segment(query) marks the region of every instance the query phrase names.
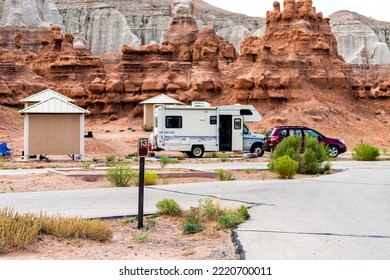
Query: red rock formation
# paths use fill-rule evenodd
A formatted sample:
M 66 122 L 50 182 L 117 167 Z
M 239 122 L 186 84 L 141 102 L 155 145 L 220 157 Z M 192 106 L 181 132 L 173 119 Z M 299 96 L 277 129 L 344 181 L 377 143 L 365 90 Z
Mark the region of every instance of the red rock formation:
M 319 89 L 328 89 L 346 93 L 350 88 L 351 72 L 350 68 L 337 53 L 337 43 L 331 31 L 328 20 L 323 18 L 321 13 L 317 13 L 310 0 L 306 1 L 284 0 L 284 11 L 281 11 L 279 2 L 274 2 L 274 10 L 267 13 L 267 20 L 266 32 L 263 37 L 246 37 L 241 46 L 241 56 L 237 64 L 246 65 L 250 72 L 237 78 L 233 86 L 236 91 L 237 100 L 259 100 L 268 98 L 273 99 L 307 98 L 300 89 L 304 89 L 310 86 Z

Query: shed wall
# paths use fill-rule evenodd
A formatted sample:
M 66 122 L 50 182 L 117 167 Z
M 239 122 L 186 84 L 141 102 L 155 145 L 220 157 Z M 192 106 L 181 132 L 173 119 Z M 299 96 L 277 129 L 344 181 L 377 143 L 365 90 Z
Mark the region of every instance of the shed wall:
M 145 104 L 144 109 L 144 124 L 145 124 L 149 126 L 153 127 L 153 104 Z
M 29 155 L 72 155 L 80 153 L 80 114 L 29 114 L 29 129 L 28 133 L 29 141 L 29 147 L 28 151 Z

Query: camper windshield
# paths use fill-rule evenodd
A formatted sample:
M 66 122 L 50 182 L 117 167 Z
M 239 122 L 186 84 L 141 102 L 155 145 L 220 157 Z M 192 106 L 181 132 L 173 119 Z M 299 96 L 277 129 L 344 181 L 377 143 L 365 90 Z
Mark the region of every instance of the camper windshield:
M 243 125 L 243 134 L 249 134 L 249 128 L 245 125 Z

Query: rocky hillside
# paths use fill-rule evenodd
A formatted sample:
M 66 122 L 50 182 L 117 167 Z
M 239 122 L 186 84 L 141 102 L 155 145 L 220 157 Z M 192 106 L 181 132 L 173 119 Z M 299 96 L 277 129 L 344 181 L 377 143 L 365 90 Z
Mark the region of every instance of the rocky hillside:
M 165 40 L 165 36 L 172 19 L 172 9 L 170 0 L 98 0 L 94 1 L 82 0 L 52 0 L 56 6 L 62 18 L 65 32 L 85 34 L 94 54 L 100 54 L 110 51 L 114 51 L 119 52 L 124 43 L 136 46 L 148 44 L 153 41 L 160 44 Z M 214 26 L 218 35 L 223 37 L 234 45 L 238 50 L 243 37 L 250 34 L 265 25 L 264 19 L 250 17 L 240 14 L 236 14 L 219 9 L 208 4 L 200 0 L 195 1 L 195 17 L 200 30 L 206 25 L 210 25 Z M 127 41 L 126 38 L 133 38 Z
M 329 17 L 332 30 L 337 40 L 339 53 L 341 54 L 347 63 L 354 64 L 374 65 L 377 64 L 390 64 L 390 22 L 377 21 L 376 19 L 366 17 L 350 11 L 343 10 L 332 14 Z

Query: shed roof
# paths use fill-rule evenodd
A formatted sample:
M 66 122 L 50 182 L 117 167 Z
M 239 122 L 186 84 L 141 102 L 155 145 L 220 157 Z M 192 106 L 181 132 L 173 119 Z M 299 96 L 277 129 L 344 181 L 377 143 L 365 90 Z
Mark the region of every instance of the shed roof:
M 31 102 L 40 102 L 44 101 L 53 97 L 56 97 L 67 102 L 74 102 L 74 100 L 67 97 L 51 89 L 46 89 L 42 91 L 30 96 L 25 98 L 20 101 L 24 103 Z
M 89 114 L 90 112 L 86 110 L 71 103 L 65 101 L 57 97 L 51 97 L 51 98 L 35 104 L 24 109 L 18 112 L 21 114 L 26 114 L 24 113 L 31 114 Z
M 157 96 L 156 96 L 152 98 L 145 100 L 139 103 L 142 104 L 185 104 L 181 102 L 164 94 L 162 94 Z

